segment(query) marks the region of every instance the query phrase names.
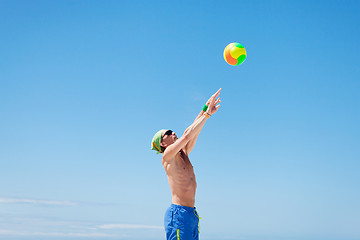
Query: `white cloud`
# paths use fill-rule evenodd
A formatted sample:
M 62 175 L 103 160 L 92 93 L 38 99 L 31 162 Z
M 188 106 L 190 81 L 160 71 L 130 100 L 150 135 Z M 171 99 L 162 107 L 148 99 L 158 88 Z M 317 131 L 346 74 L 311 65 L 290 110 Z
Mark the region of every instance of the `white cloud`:
M 158 229 L 163 230 L 164 228 L 160 226 L 143 225 L 125 224 L 106 224 L 98 226 L 98 228 L 103 229 Z
M 56 207 L 79 205 L 79 202 L 63 201 L 56 201 L 25 198 L 14 198 L 0 197 L 0 205 L 9 204 L 10 209 L 7 210 L 7 213 L 0 215 L 0 240 L 7 236 L 30 237 L 47 237 L 50 239 L 59 237 L 64 238 L 101 238 L 105 239 L 114 238 L 122 239 L 135 238 L 143 239 L 145 237 L 153 239 L 158 239 L 159 236 L 163 236 L 163 227 L 159 226 L 134 224 L 107 224 L 102 221 L 92 220 L 87 221 L 72 219 L 65 219 L 52 214 L 50 218 L 40 210 L 41 216 L 33 212 L 29 215 L 18 211 L 12 212 L 11 207 L 15 209 L 19 208 L 18 204 L 25 204 L 24 208 L 26 209 L 32 205 L 44 205 L 55 206 L 54 211 L 55 213 L 64 209 Z M 80 204 L 80 213 L 82 211 L 81 207 L 86 207 L 86 204 Z M 78 210 L 78 207 L 69 209 L 70 210 Z
M 130 224 L 102 224 L 98 222 L 88 221 L 63 220 L 61 219 L 42 217 L 25 217 L 13 215 L 7 215 L 1 216 L 0 214 L 0 239 L 2 239 L 6 236 L 30 237 L 47 237 L 50 239 L 59 237 L 64 238 L 101 238 L 105 239 L 114 238 L 122 239 L 135 238 L 143 239 L 144 236 L 152 239 L 157 239 L 158 237 L 163 235 L 163 227 L 150 225 Z
M 48 205 L 67 206 L 72 206 L 77 205 L 77 203 L 69 201 L 56 201 L 44 200 L 40 200 L 21 198 L 1 198 L 0 196 L 0 203 L 8 203 L 12 204 L 19 203 L 31 204 Z
M 82 233 L 70 232 L 66 233 L 62 232 L 34 232 L 16 231 L 4 230 L 0 229 L 0 235 L 15 236 L 39 236 L 58 237 L 113 237 L 113 235 L 102 233 Z
M 31 234 L 34 236 L 52 236 L 56 237 L 60 236 L 65 237 L 111 237 L 113 236 L 108 234 L 102 233 L 72 233 L 52 232 L 36 232 Z

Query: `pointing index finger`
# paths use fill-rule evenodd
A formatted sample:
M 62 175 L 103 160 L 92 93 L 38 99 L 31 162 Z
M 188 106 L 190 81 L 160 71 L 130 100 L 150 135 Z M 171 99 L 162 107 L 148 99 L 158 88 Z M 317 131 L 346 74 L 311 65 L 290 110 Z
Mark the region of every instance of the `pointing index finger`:
M 215 94 L 216 98 L 220 93 L 220 92 L 222 89 L 221 87 Z

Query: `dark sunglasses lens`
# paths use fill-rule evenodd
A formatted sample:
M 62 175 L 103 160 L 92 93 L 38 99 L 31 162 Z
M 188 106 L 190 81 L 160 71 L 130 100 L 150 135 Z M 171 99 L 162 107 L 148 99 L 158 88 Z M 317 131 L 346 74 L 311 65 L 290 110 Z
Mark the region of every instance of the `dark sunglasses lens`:
M 169 131 L 166 131 L 164 135 L 171 135 L 172 134 L 172 130 L 167 130 Z

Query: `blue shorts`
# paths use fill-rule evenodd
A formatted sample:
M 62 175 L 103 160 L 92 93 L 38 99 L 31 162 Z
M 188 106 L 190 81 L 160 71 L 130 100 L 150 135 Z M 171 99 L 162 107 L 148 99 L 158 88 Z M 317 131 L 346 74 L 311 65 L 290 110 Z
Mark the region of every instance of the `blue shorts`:
M 199 219 L 200 219 L 195 207 L 194 208 L 172 204 L 167 210 L 165 214 L 164 220 L 164 224 L 166 233 L 166 240 L 199 240 Z

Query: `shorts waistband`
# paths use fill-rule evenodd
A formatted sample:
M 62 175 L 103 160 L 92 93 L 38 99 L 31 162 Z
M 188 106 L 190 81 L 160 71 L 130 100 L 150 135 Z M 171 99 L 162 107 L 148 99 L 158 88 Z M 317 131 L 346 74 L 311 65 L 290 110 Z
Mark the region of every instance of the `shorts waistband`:
M 178 205 L 172 203 L 170 207 L 180 209 L 184 209 L 190 211 L 192 211 L 196 209 L 196 207 L 192 207 L 194 208 L 186 206 Z

